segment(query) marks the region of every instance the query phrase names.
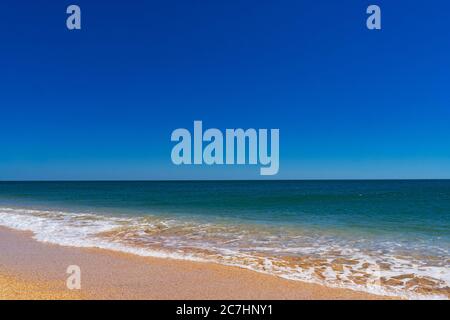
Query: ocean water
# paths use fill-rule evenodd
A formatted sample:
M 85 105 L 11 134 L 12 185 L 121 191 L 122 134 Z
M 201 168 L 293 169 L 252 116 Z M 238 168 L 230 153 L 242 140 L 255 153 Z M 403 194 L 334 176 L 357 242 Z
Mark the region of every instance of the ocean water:
M 450 180 L 390 180 L 386 181 L 217 181 L 129 182 L 0 182 L 0 225 L 20 230 L 31 230 L 38 241 L 83 247 L 97 247 L 129 252 L 139 255 L 214 262 L 227 265 L 233 265 L 286 278 L 381 294 L 415 298 L 450 298 Z

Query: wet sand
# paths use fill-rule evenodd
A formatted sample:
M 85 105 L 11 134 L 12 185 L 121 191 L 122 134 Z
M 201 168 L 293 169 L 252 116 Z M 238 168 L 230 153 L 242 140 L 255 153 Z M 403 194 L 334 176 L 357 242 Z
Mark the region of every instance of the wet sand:
M 101 249 L 66 247 L 34 241 L 31 233 L 20 232 L 0 227 L 0 299 L 200 299 L 216 299 L 220 300 L 235 299 L 382 299 L 387 297 L 377 296 L 345 289 L 336 289 L 314 284 L 288 280 L 236 267 L 231 267 L 210 263 L 202 263 L 180 260 L 143 257 Z M 70 290 L 65 286 L 68 276 L 66 272 L 68 265 L 78 265 L 81 269 L 81 290 Z

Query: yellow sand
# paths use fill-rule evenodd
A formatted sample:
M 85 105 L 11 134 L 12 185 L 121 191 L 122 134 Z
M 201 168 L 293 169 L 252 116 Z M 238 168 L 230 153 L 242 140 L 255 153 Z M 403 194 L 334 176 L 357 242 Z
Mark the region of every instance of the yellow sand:
M 30 300 L 52 300 L 57 299 L 61 300 L 64 299 L 77 300 L 85 298 L 81 292 L 78 292 L 63 290 L 53 283 L 49 282 L 29 281 L 25 281 L 16 277 L 7 275 L 3 274 L 0 274 L 0 300 L 21 300 L 25 299 Z
M 53 245 L 38 242 L 32 239 L 30 233 L 21 233 L 0 227 L 0 299 L 221 299 L 378 299 L 382 297 L 345 289 L 334 289 L 319 285 L 288 280 L 235 267 L 229 267 L 216 264 L 155 258 L 148 258 L 98 249 L 86 249 Z M 78 265 L 81 269 L 81 291 L 72 291 L 66 288 L 67 275 L 66 270 L 69 265 Z

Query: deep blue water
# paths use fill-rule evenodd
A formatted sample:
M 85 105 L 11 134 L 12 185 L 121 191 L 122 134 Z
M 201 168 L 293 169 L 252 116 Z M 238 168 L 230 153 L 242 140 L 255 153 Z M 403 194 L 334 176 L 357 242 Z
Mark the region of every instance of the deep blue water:
M 188 216 L 201 219 L 234 219 L 244 222 L 264 224 L 287 224 L 302 227 L 327 228 L 379 233 L 407 233 L 413 235 L 450 237 L 450 180 L 408 180 L 390 181 L 234 181 L 112 182 L 0 182 L 0 206 L 13 205 L 76 210 L 88 210 L 114 214 L 151 214 L 171 216 Z

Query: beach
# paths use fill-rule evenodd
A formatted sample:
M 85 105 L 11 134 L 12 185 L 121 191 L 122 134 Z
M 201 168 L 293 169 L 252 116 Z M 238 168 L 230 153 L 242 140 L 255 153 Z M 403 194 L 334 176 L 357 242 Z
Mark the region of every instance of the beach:
M 210 263 L 202 263 L 170 259 L 142 257 L 100 249 L 77 248 L 41 243 L 33 240 L 30 232 L 20 232 L 0 227 L 0 299 L 217 299 L 221 300 L 236 299 L 382 299 L 383 297 L 350 290 L 329 288 L 319 285 L 287 280 L 236 267 L 231 267 Z M 76 264 L 81 267 L 81 290 L 69 290 L 66 286 L 66 279 L 70 276 L 66 272 L 67 266 Z
M 5 283 L 18 283 L 19 289 L 31 278 L 33 286 L 45 287 L 32 292 L 48 292 L 46 287 L 59 287 L 63 296 L 74 297 L 81 292 L 66 292 L 67 267 L 73 265 L 81 267 L 83 282 L 82 295 L 95 298 L 184 299 L 337 299 L 379 296 L 407 299 L 446 299 L 450 298 L 450 234 L 450 181 L 400 181 L 240 181 L 138 182 L 0 182 L 0 227 L 4 227 L 0 247 L 0 264 Z

